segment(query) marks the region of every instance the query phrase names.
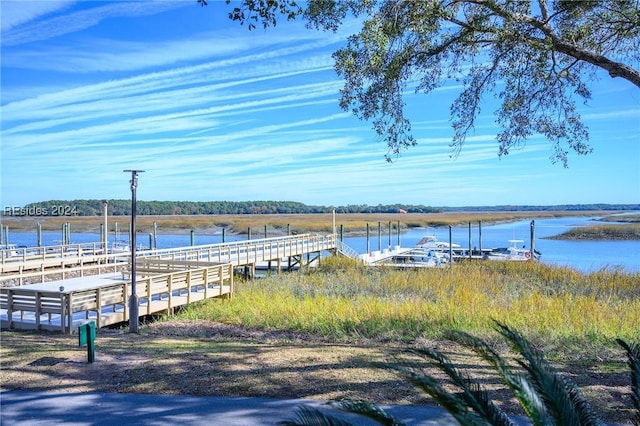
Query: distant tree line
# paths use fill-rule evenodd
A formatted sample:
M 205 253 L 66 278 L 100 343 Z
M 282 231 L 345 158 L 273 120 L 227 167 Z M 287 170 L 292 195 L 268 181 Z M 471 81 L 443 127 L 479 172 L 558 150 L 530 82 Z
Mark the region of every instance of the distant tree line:
M 446 211 L 450 212 L 455 211 L 469 212 L 476 211 L 497 211 L 501 212 L 516 211 L 596 211 L 600 210 L 605 211 L 619 211 L 640 210 L 640 204 L 605 204 L 599 203 L 597 204 L 578 204 L 556 205 L 509 205 L 487 206 L 446 207 L 442 207 L 442 211 Z
M 229 214 L 235 215 L 246 214 L 299 214 L 330 213 L 335 209 L 336 213 L 433 213 L 457 211 L 574 211 L 597 210 L 640 210 L 640 204 L 586 204 L 542 206 L 516 206 L 512 205 L 492 206 L 444 207 L 433 207 L 421 205 L 395 204 L 370 206 L 365 204 L 338 206 L 340 207 L 308 205 L 299 202 L 287 201 L 245 201 L 241 202 L 225 201 L 209 201 L 205 202 L 189 201 L 138 201 L 137 202 L 137 215 L 196 215 Z M 103 200 L 50 200 L 35 203 L 31 203 L 12 211 L 24 211 L 27 215 L 34 211 L 50 216 L 71 214 L 79 216 L 99 216 L 103 214 Z M 131 200 L 107 200 L 109 216 L 131 215 Z
M 335 209 L 337 213 L 397 213 L 401 210 L 422 213 L 439 212 L 441 209 L 419 205 L 403 205 L 399 204 L 370 206 L 366 205 L 351 205 L 339 207 L 307 205 L 302 203 L 290 201 L 245 201 L 241 202 L 221 201 L 196 202 L 192 201 L 142 201 L 138 200 L 136 206 L 137 215 L 176 215 L 245 214 L 301 214 L 330 213 Z M 103 214 L 103 200 L 50 200 L 25 205 L 24 207 L 14 211 L 34 212 L 44 212 L 48 215 L 56 215 L 56 212 L 67 211 L 79 216 L 99 216 Z M 107 200 L 109 216 L 130 215 L 131 211 L 131 200 Z M 59 208 L 66 205 L 66 209 Z

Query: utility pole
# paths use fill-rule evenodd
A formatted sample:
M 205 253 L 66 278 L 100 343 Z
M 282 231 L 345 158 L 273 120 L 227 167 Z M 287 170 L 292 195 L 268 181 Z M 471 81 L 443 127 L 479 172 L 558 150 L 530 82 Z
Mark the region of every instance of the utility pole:
M 131 249 L 131 289 L 129 318 L 130 328 L 130 332 L 135 333 L 139 333 L 139 310 L 138 299 L 136 289 L 136 207 L 136 193 L 138 181 L 138 173 L 144 172 L 144 170 L 124 170 L 124 172 L 131 172 L 131 182 L 130 180 L 132 194 L 131 211 L 131 239 L 130 243 Z

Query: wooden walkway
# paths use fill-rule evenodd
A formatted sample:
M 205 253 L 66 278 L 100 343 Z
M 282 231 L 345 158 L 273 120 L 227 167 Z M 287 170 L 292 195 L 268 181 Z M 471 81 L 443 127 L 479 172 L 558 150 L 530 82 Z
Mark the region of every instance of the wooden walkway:
M 96 321 L 96 326 L 101 327 L 129 321 L 129 297 L 132 285 L 130 259 L 122 254 L 100 254 L 93 250 L 75 250 L 76 256 L 53 257 L 44 252 L 29 256 L 26 250 L 18 256 L 3 256 L 3 266 L 11 265 L 0 276 L 0 320 L 2 328 L 52 330 L 72 335 L 81 323 L 88 319 Z M 254 273 L 259 264 L 275 265 L 277 270 L 289 269 L 296 265 L 300 267 L 320 258 L 322 251 L 336 251 L 336 235 L 303 235 L 139 252 L 136 258 L 136 291 L 139 301 L 139 315 L 147 315 L 172 313 L 175 308 L 208 298 L 232 298 L 234 269 L 238 267 L 248 268 Z
M 81 266 L 86 264 L 105 263 L 113 262 L 123 257 L 123 253 L 107 253 L 104 249 L 104 245 L 100 243 L 87 243 L 81 244 L 35 247 L 26 247 L 0 250 L 0 276 L 12 273 L 20 273 L 24 271 L 43 270 L 49 268 L 61 268 L 75 266 Z

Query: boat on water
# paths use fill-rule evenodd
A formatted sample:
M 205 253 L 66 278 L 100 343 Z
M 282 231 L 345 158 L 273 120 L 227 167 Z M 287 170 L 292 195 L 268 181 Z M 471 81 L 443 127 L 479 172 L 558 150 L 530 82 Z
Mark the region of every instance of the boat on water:
M 443 266 L 450 263 L 450 258 L 448 253 L 442 249 L 433 249 L 417 248 L 394 258 L 394 262 L 398 264 L 409 264 L 418 267 L 436 267 Z
M 510 246 L 503 248 L 496 248 L 491 250 L 485 254 L 485 259 L 491 260 L 525 261 L 530 260 L 539 260 L 541 253 L 536 250 L 531 251 L 523 245 L 524 240 L 508 240 Z
M 18 248 L 20 248 L 15 244 L 4 244 L 0 245 L 0 250 L 2 250 L 5 257 L 12 257 L 19 256 Z
M 358 256 L 366 265 L 375 266 L 389 266 L 403 269 L 414 268 L 427 268 L 443 266 L 449 262 L 449 256 L 446 252 L 416 247 L 412 248 L 403 248 L 397 246 L 392 249 L 386 249 L 382 251 L 374 251 Z
M 118 253 L 122 252 L 126 253 L 130 253 L 131 250 L 128 242 L 123 240 L 117 240 L 112 243 L 110 250 L 111 253 Z
M 110 253 L 114 253 L 131 254 L 131 247 L 129 242 L 125 240 L 115 240 L 112 244 L 108 251 Z M 136 251 L 143 251 L 148 249 L 142 244 L 136 244 Z
M 450 248 L 455 250 L 460 248 L 461 246 L 458 244 L 439 241 L 436 236 L 432 235 L 428 235 L 421 238 L 416 244 L 416 248 L 428 250 L 439 251 L 448 251 Z

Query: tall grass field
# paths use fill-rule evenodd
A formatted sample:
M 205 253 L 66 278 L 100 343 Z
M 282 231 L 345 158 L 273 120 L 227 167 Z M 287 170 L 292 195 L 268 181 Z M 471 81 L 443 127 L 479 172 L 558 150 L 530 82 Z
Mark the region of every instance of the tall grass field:
M 490 336 L 496 319 L 529 336 L 562 345 L 572 341 L 599 343 L 608 346 L 616 337 L 631 341 L 640 341 L 640 275 L 607 270 L 586 274 L 566 268 L 553 267 L 533 262 L 494 262 L 460 263 L 452 267 L 410 271 L 362 266 L 348 259 L 333 256 L 322 260 L 321 266 L 304 272 L 280 274 L 236 283 L 236 293 L 231 301 L 207 301 L 189 307 L 179 315 L 185 319 L 203 319 L 251 327 L 312 333 L 339 339 L 358 337 L 402 342 L 422 338 L 440 338 L 446 330 L 461 330 L 480 336 Z

